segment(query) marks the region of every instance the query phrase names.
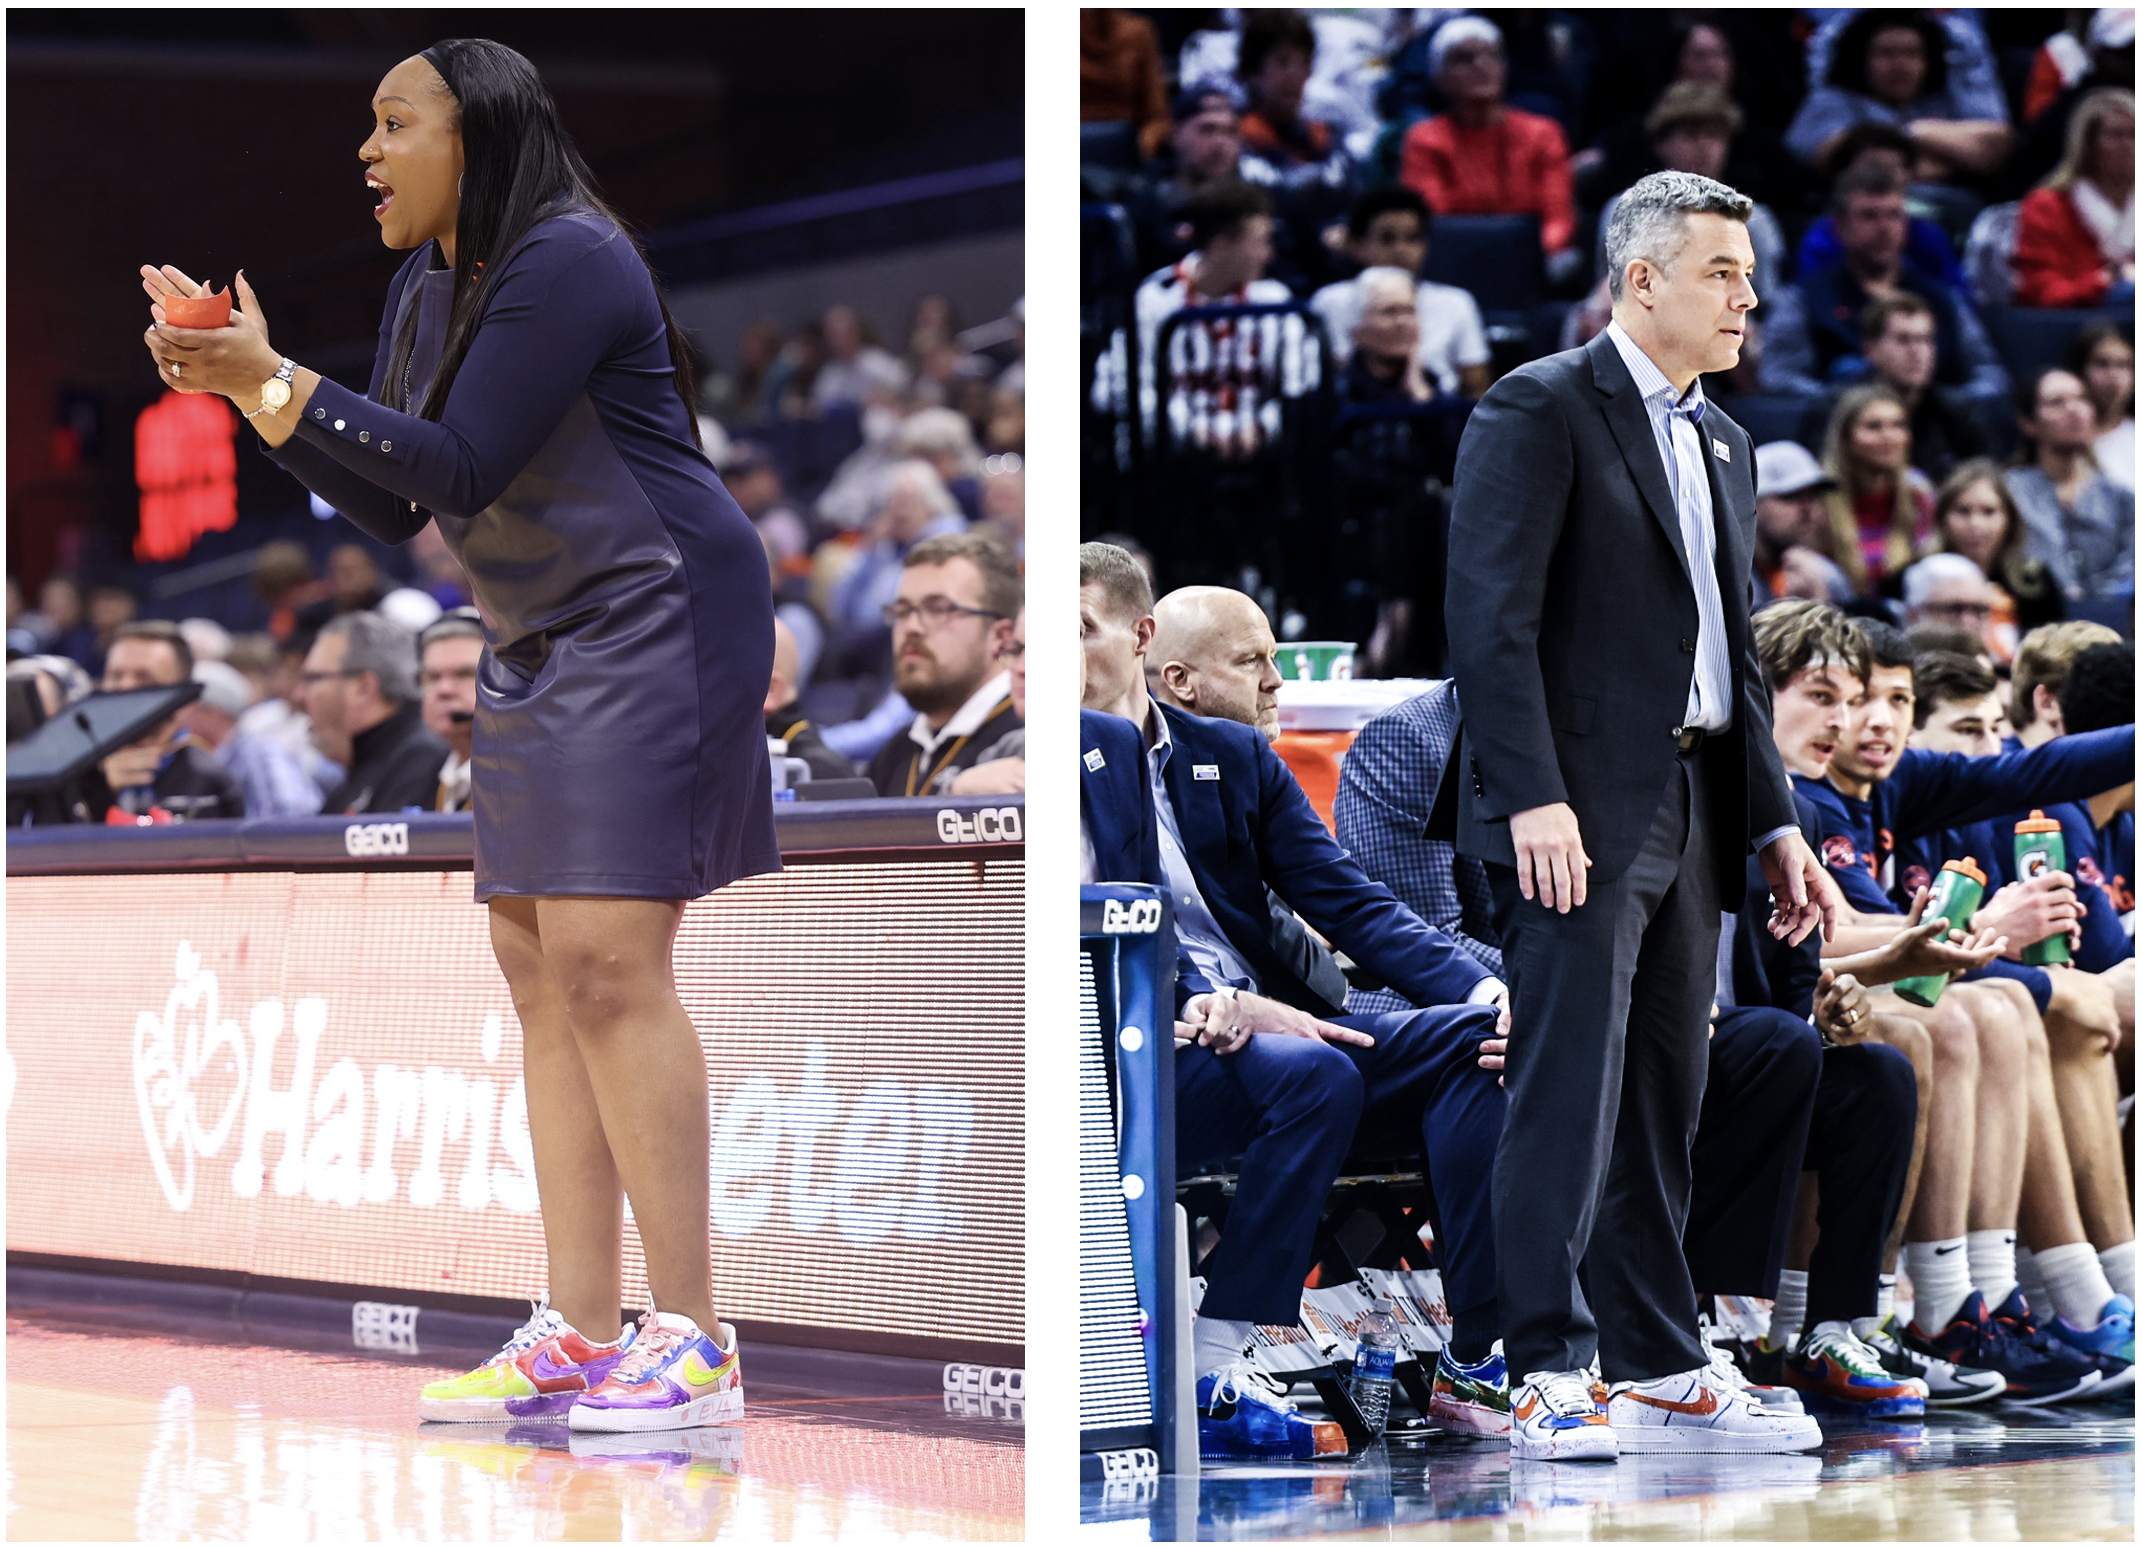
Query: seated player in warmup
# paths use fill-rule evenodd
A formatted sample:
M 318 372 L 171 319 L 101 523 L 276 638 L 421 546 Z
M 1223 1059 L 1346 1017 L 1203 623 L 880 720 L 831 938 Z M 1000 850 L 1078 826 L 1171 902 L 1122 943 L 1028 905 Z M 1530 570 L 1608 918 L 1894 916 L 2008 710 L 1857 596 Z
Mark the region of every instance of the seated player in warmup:
M 2006 1391 L 2007 1377 L 1922 1354 L 1899 1341 L 1891 1328 L 1897 1231 L 1920 1186 L 1935 1088 L 1934 1041 L 1927 1027 L 1898 1011 L 1894 995 L 1877 1002 L 1866 990 L 1907 977 L 1984 965 L 2002 943 L 1981 936 L 1953 947 L 1913 940 L 1941 930 L 1921 924 L 1825 968 L 1813 939 L 1794 947 L 1775 940 L 1764 926 L 1771 903 L 1758 875 L 1752 875 L 1733 935 L 1731 985 L 1736 1000 L 1822 1015 L 1825 999 L 1844 996 L 1851 1005 L 1836 1018 L 1873 1043 L 1908 1058 L 1916 1084 L 1915 1119 L 1901 1125 L 1910 1164 L 1870 1253 L 1864 1226 L 1869 1196 L 1885 1192 L 1845 1166 L 1827 1164 L 1839 1149 L 1818 1116 L 1768 1331 L 1750 1355 L 1754 1378 L 1852 1391 L 1856 1368 L 1870 1359 L 1891 1377 L 1922 1382 L 1931 1406 L 1984 1402 Z M 1845 734 L 1849 705 L 1863 690 L 1866 643 L 1844 616 L 1828 606 L 1791 601 L 1756 614 L 1753 629 L 1758 658 L 1771 698 L 1773 736 L 1787 770 L 1820 778 Z M 1975 1024 L 1953 1004 L 1940 1014 L 1950 1041 L 1975 1043 Z M 1805 796 L 1796 794 L 1796 811 L 1811 844 L 1820 836 L 1816 814 Z M 1824 1082 L 1851 1050 L 1833 1049 L 1824 1056 Z M 1944 1159 L 1968 1181 L 1970 1163 Z
M 1684 1245 L 1693 1281 L 1702 1291 L 1774 1296 L 1802 1164 L 1859 1184 L 1832 1189 L 1828 1258 L 1832 1278 L 1858 1271 L 1867 1311 L 1872 1310 L 1881 1253 L 1910 1166 L 1917 1089 L 1910 1061 L 1896 1050 L 1866 1041 L 1872 1029 L 1849 974 L 1823 983 L 1819 1005 L 1812 976 L 1797 1010 L 1727 1002 L 1715 1018 L 1704 1099 L 1692 1152 L 1694 1190 Z M 1342 769 L 1335 813 L 1340 841 L 1407 904 L 1450 931 L 1494 973 L 1501 970 L 1484 873 L 1448 841 L 1425 837 L 1459 721 L 1455 683 L 1445 683 L 1378 716 L 1358 733 Z M 1883 1415 L 1923 1412 L 1925 1386 L 1884 1371 L 1873 1354 L 1851 1349 L 1848 1323 L 1799 1364 L 1796 1382 Z M 1444 1352 L 1435 1375 L 1431 1418 L 1448 1427 L 1498 1435 L 1509 1431 L 1508 1386 L 1499 1348 L 1472 1359 L 1455 1347 Z M 1713 1357 L 1720 1376 L 1774 1407 L 1799 1408 L 1792 1386 L 1753 1387 L 1721 1350 Z M 1398 996 L 1380 991 L 1353 996 L 1355 1010 L 1402 1009 Z M 1915 971 L 1913 956 L 1898 952 L 1899 971 Z M 1889 966 L 1885 958 L 1864 964 L 1871 974 Z
M 1500 1093 L 1479 1052 L 1501 1023 L 1502 983 L 1368 878 L 1337 845 L 1263 735 L 1248 725 L 1188 715 L 1152 702 L 1140 662 L 1154 631 L 1149 584 L 1134 558 L 1109 544 L 1081 546 L 1081 614 L 1087 707 L 1119 715 L 1137 729 L 1145 781 L 1131 811 L 1125 789 L 1100 782 L 1091 757 L 1120 761 L 1097 742 L 1086 744 L 1088 807 L 1101 807 L 1093 851 L 1123 853 L 1146 804 L 1157 814 L 1162 871 L 1173 898 L 1180 953 L 1176 1114 L 1179 1162 L 1186 1167 L 1241 1161 L 1226 1230 L 1207 1267 L 1208 1290 L 1192 1337 L 1202 1446 L 1205 1456 L 1305 1456 L 1344 1446 L 1263 1385 L 1242 1355 L 1258 1324 L 1296 1324 L 1320 1210 L 1348 1152 L 1359 1142 L 1419 1148 L 1436 1183 L 1445 1284 L 1460 1338 L 1494 1342 L 1497 1310 L 1489 1192 Z M 1273 897 L 1423 1009 L 1371 1017 L 1335 1015 L 1296 970 L 1302 948 L 1273 906 Z
M 1926 1170 L 1907 1233 L 1905 1262 L 1916 1289 L 1914 1316 L 1902 1335 L 1955 1364 L 2003 1371 L 2012 1398 L 2055 1402 L 2126 1374 L 2132 1363 L 2037 1337 L 2016 1284 L 2013 1241 L 2020 1217 L 2031 1240 L 2057 1247 L 2084 1241 L 2052 1080 L 2040 1004 L 2028 980 L 2038 969 L 1995 963 L 2014 972 L 1951 988 L 1979 1027 L 1977 1080 L 1962 1083 L 1971 1052 L 1960 1040 L 1947 1059 L 1941 1023 L 1926 1022 L 1936 1041 L 1936 1078 Z M 1880 877 L 1891 868 L 1895 843 L 2032 804 L 2086 794 L 2118 782 L 2133 765 L 2132 731 L 2105 731 L 2030 752 L 1978 760 L 1903 748 L 1912 714 L 1911 651 L 1900 630 L 1858 619 L 1868 650 L 1866 686 L 1824 776 L 1796 769 L 1794 786 L 1814 806 L 1823 835 L 1822 852 L 1851 909 L 1825 954 L 1841 955 L 1893 934 L 1899 918 Z M 2035 885 L 1998 894 L 1972 921 L 2017 941 L 2050 934 L 2044 890 Z M 1963 1111 L 1960 1084 L 1969 1084 L 1976 1114 Z M 2109 1285 L 2097 1302 L 2115 1317 Z M 1967 1182 L 1957 1175 L 1967 1156 L 1973 1173 Z
M 2054 1098 L 2086 1239 L 2048 1245 L 2026 1231 L 2016 1259 L 2024 1302 L 2062 1342 L 2123 1362 L 2129 1369 L 2112 1373 L 2115 1387 L 2132 1380 L 2132 1307 L 2122 1291 L 2105 1300 L 2104 1291 L 2132 1285 L 2134 1231 L 2120 1138 L 2120 1078 L 2113 1050 L 2132 1039 L 2133 939 L 2120 927 L 2118 910 L 2103 885 L 2075 874 L 2076 863 L 2031 878 L 2016 874 L 2017 824 L 2034 815 L 2030 808 L 1898 842 L 1898 894 L 1925 883 L 1942 863 L 1968 855 L 1979 859 L 1997 896 L 2034 891 L 2060 907 L 2061 927 L 2049 933 L 2068 942 L 2072 961 L 2044 969 L 2053 989 L 2043 1020 Z M 1997 682 L 1978 662 L 1931 652 L 1914 661 L 1914 747 L 1982 759 L 1998 751 L 1991 730 Z M 2058 802 L 2037 809 L 2073 834 L 2077 859 L 2089 862 L 2094 825 L 2085 802 Z M 2114 724 L 2132 724 L 2132 665 L 2114 690 L 2126 697 L 2109 708 Z M 2103 713 L 2081 702 L 2087 729 L 2097 729 Z M 2116 645 L 2092 648 L 2117 655 L 2128 648 Z

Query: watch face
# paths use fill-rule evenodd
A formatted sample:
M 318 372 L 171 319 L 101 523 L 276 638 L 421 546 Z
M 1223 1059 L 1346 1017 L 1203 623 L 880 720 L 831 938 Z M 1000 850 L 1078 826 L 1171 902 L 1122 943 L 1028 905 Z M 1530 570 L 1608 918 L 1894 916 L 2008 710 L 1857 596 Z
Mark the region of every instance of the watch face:
M 291 397 L 291 385 L 279 377 L 274 377 L 264 383 L 261 390 L 261 398 L 264 406 L 277 411 L 286 405 Z

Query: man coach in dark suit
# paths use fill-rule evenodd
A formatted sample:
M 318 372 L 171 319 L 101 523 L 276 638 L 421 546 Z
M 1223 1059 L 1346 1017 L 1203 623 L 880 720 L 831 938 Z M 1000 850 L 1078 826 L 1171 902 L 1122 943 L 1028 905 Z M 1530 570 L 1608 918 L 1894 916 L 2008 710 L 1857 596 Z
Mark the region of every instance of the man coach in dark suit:
M 1605 240 L 1615 322 L 1589 345 L 1519 367 L 1482 398 L 1460 443 L 1451 531 L 1447 621 L 1465 725 L 1446 783 L 1456 790 L 1456 845 L 1487 864 L 1512 1001 L 1507 1110 L 1495 1166 L 1494 1207 L 1515 1455 L 1567 1459 L 1659 1450 L 1804 1450 L 1820 1442 L 1813 1422 L 1761 1409 L 1709 1370 L 1681 1242 L 1690 1193 L 1689 1149 L 1703 1091 L 1721 901 L 1739 897 L 1751 845 L 1778 900 L 1772 931 L 1795 940 L 1834 920 L 1836 890 L 1801 837 L 1789 785 L 1771 740 L 1766 684 L 1754 661 L 1749 622 L 1755 495 L 1750 437 L 1704 400 L 1698 376 L 1736 365 L 1754 295 L 1747 197 L 1706 177 L 1668 172 L 1644 178 L 1621 197 Z M 1596 1352 L 1612 1397 L 1595 1402 L 1585 1368 Z M 1575 1273 L 1588 1248 L 1588 1302 Z

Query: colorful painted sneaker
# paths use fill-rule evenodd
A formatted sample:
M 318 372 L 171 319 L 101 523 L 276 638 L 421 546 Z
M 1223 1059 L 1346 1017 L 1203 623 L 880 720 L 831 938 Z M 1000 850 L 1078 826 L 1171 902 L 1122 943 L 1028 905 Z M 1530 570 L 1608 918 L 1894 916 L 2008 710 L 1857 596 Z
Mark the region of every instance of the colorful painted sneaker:
M 1960 1407 L 1984 1402 L 2003 1396 L 2008 1382 L 1997 1372 L 1954 1364 L 1921 1348 L 1915 1340 L 1908 1340 L 1891 1314 L 1864 1334 L 1858 1331 L 1863 1324 L 1855 1324 L 1855 1334 L 1863 1346 L 1873 1351 L 1885 1370 L 1896 1376 L 1913 1378 L 1927 1384 L 1927 1404 L 1931 1407 Z
M 1200 1455 L 1206 1459 L 1243 1460 L 1310 1459 L 1325 1456 L 1344 1456 L 1348 1449 L 1343 1429 L 1337 1422 L 1310 1420 L 1247 1359 L 1232 1363 L 1199 1379 L 1196 1390 Z
M 1531 1372 L 1511 1394 L 1511 1457 L 1536 1461 L 1614 1460 L 1618 1454 L 1617 1434 L 1610 1425 L 1589 1371 Z
M 1859 1341 L 1843 1323 L 1824 1323 L 1811 1332 L 1782 1361 L 1784 1380 L 1818 1401 L 1868 1417 L 1911 1418 L 1924 1416 L 1929 1387 L 1917 1378 L 1896 1376 L 1883 1366 L 1878 1354 Z
M 2096 1325 L 2087 1330 L 2056 1316 L 2049 1324 L 2041 1323 L 2018 1286 L 1992 1314 L 1995 1322 L 2027 1340 L 2034 1337 L 2056 1349 L 2065 1349 L 2092 1359 L 2105 1379 L 2090 1396 L 2100 1398 L 2131 1390 L 2134 1384 L 2134 1306 L 2126 1297 L 2117 1295 L 2105 1306 Z
M 1904 1332 L 1920 1350 L 1959 1365 L 1998 1372 L 2006 1382 L 2005 1399 L 2026 1406 L 2036 1406 L 2093 1395 L 2106 1377 L 2090 1357 L 2055 1343 L 2033 1325 L 2026 1329 L 1999 1322 L 1989 1314 L 1982 1294 L 1974 1288 L 1948 1326 L 1931 1336 L 1914 1322 Z
M 718 1324 L 719 1343 L 685 1315 L 650 1310 L 642 1316 L 631 1348 L 603 1382 L 574 1403 L 568 1417 L 574 1431 L 620 1432 L 678 1429 L 731 1422 L 742 1417 L 744 1402 L 735 1330 L 727 1323 Z
M 463 1375 L 425 1385 L 417 1402 L 420 1419 L 436 1422 L 476 1422 L 515 1419 L 563 1418 L 576 1400 L 602 1382 L 626 1354 L 634 1338 L 629 1327 L 615 1341 L 599 1345 L 586 1340 L 555 1311 L 540 1301 L 534 1303 L 531 1317 L 488 1362 Z
M 1726 1346 L 1715 1343 L 1711 1345 L 1710 1368 L 1720 1379 L 1744 1392 L 1764 1406 L 1778 1412 L 1801 1413 L 1803 1408 L 1799 1394 L 1789 1386 L 1771 1382 L 1759 1382 L 1748 1372 L 1744 1372 Z
M 1451 1431 L 1491 1437 L 1508 1436 L 1511 1427 L 1509 1387 L 1501 1340 L 1496 1340 L 1488 1357 L 1470 1366 L 1457 1361 L 1447 1347 L 1440 1353 L 1433 1379 L 1429 1417 L 1432 1424 Z
M 1786 1453 L 1810 1451 L 1823 1443 L 1820 1428 L 1810 1416 L 1772 1411 L 1706 1367 L 1649 1381 L 1614 1384 L 1607 1413 L 1623 1454 L 1706 1452 Z

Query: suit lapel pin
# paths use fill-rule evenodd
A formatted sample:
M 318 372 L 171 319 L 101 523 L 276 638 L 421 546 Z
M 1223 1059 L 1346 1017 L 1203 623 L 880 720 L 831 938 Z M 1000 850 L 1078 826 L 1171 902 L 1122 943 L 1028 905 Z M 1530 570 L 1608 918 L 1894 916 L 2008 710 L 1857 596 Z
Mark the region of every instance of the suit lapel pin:
M 1194 781 L 1218 781 L 1220 777 L 1219 766 L 1210 764 L 1193 765 L 1192 771 Z
M 1105 759 L 1101 750 L 1097 748 L 1084 752 L 1083 759 L 1086 768 L 1090 771 L 1098 771 L 1105 766 Z
M 1730 450 L 1727 444 L 1721 440 L 1714 438 L 1713 443 L 1714 451 L 1718 458 L 1729 463 L 1731 459 Z

